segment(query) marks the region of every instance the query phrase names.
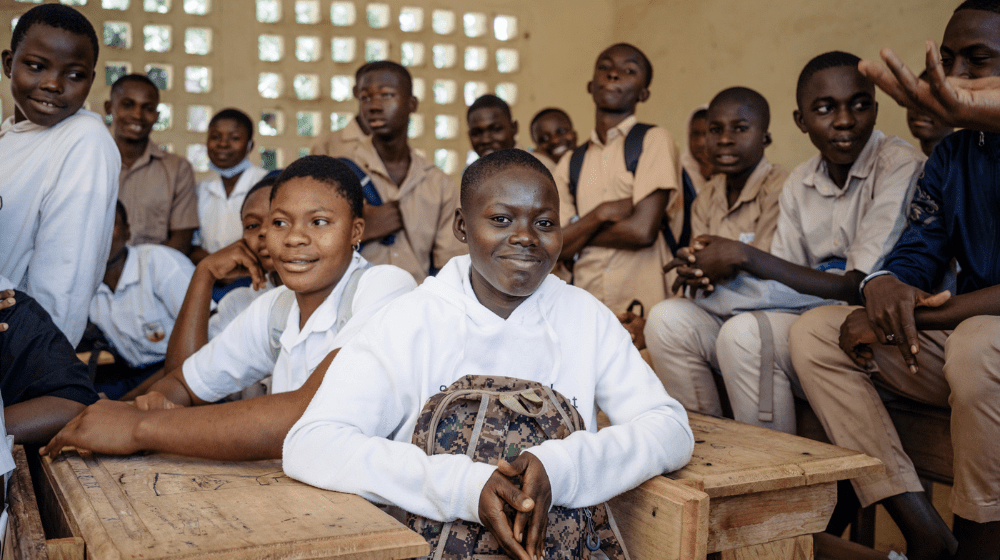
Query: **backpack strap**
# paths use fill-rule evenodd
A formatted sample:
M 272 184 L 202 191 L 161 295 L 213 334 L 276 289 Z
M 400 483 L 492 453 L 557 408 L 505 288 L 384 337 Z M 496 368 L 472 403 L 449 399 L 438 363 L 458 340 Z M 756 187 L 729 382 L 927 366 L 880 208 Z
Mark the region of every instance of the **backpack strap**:
M 761 342 L 758 411 L 758 421 L 763 422 L 770 422 L 774 421 L 773 407 L 774 346 L 774 337 L 770 322 L 764 311 L 757 310 L 751 312 L 758 325 L 760 342 Z
M 281 349 L 280 339 L 285 329 L 292 305 L 295 301 L 295 292 L 288 290 L 279 295 L 271 308 L 268 324 L 268 331 L 270 335 L 269 342 L 272 355 L 276 361 L 278 357 Z
M 587 150 L 589 146 L 589 141 L 575 148 L 571 156 L 569 171 L 569 189 L 570 193 L 575 199 L 582 167 Z
M 691 208 L 694 200 L 697 194 L 692 181 L 686 170 L 682 170 L 683 221 L 680 239 L 675 239 L 669 223 L 669 218 L 665 215 L 661 223 L 661 227 L 666 241 L 670 249 L 672 254 L 676 254 L 677 250 L 690 244 L 691 236 Z
M 338 331 L 350 320 L 353 315 L 353 300 L 356 293 L 362 276 L 372 265 L 371 263 L 366 263 L 354 270 L 349 277 L 339 304 L 336 324 Z
M 646 134 L 654 125 L 643 123 L 635 123 L 626 136 L 624 143 L 624 154 L 626 170 L 634 176 L 643 148 L 644 138 Z

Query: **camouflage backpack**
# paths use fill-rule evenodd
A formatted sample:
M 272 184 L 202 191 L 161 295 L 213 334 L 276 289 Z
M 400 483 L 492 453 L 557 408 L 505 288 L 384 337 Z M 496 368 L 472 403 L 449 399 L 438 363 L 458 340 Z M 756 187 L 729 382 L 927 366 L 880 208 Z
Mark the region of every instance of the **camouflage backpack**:
M 466 454 L 475 461 L 496 465 L 500 458 L 512 462 L 522 449 L 535 446 L 549 439 L 563 439 L 574 431 L 584 429 L 584 423 L 578 412 L 561 394 L 536 382 L 497 376 L 466 376 L 429 399 L 423 408 L 416 424 L 412 442 L 429 454 Z M 593 559 L 630 560 L 610 510 L 604 503 L 593 507 L 575 509 L 553 506 L 549 513 L 544 558 L 549 559 Z M 427 559 L 438 560 L 474 559 L 487 560 L 507 558 L 494 536 L 483 525 L 460 520 L 443 523 L 408 513 L 407 520 L 409 527 L 424 537 L 432 548 Z M 507 508 L 508 515 L 513 515 L 513 509 Z

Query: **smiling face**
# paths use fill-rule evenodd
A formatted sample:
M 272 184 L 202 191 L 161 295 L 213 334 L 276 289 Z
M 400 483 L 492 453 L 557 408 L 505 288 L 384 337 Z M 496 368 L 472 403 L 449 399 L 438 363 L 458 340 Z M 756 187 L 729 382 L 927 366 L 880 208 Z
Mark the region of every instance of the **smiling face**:
M 532 138 L 536 145 L 537 150 L 545 154 L 554 161 L 558 162 L 562 155 L 576 148 L 577 144 L 577 134 L 567 116 L 559 112 L 550 112 L 539 118 L 533 125 L 531 131 Z
M 932 116 L 908 107 L 906 114 L 907 124 L 912 135 L 919 140 L 926 142 L 938 142 L 954 130 L 952 127 L 944 125 Z
M 562 233 L 559 222 L 559 196 L 551 179 L 534 170 L 521 167 L 510 167 L 485 179 L 471 194 L 467 204 L 457 212 L 454 227 L 455 235 L 468 244 L 472 265 L 471 275 L 473 288 L 480 302 L 489 309 L 506 318 L 513 309 L 537 289 L 554 267 L 562 246 Z
M 39 23 L 29 27 L 15 53 L 5 49 L 2 54 L 3 73 L 11 80 L 11 91 L 15 104 L 15 122 L 27 120 L 42 126 L 52 126 L 77 112 L 83 106 L 94 79 L 95 54 L 88 37 Z
M 749 174 L 763 157 L 765 148 L 770 142 L 762 117 L 750 104 L 731 100 L 725 100 L 712 104 L 708 111 L 708 121 L 706 142 L 711 164 L 716 172 L 732 175 Z
M 364 224 L 363 219 L 353 217 L 347 200 L 338 194 L 334 187 L 310 177 L 295 177 L 282 185 L 270 205 L 270 224 L 266 233 L 267 250 L 283 283 L 297 293 L 298 298 L 308 297 L 319 303 L 330 294 L 350 264 L 353 252 L 352 246 L 360 241 Z
M 603 52 L 597 60 L 592 81 L 588 83 L 587 88 L 599 110 L 614 113 L 629 113 L 634 111 L 636 104 L 647 100 L 650 92 L 646 86 L 647 71 L 640 55 L 635 49 L 622 45 L 616 45 Z
M 799 96 L 799 109 L 794 112 L 794 118 L 801 131 L 806 132 L 829 166 L 849 167 L 856 161 L 871 135 L 876 121 L 877 105 L 874 100 L 874 84 L 859 73 L 856 67 L 842 66 L 821 70 L 812 75 L 803 86 Z
M 159 91 L 147 84 L 137 81 L 129 81 L 120 85 L 117 91 L 112 91 L 111 99 L 105 104 L 105 111 L 112 116 L 113 128 L 113 135 L 117 141 L 143 143 L 147 142 L 152 129 L 158 118 Z
M 243 207 L 241 216 L 243 229 L 243 239 L 247 246 L 257 254 L 266 273 L 273 271 L 275 267 L 267 248 L 266 237 L 270 205 L 269 200 L 271 188 L 260 188 L 250 194 Z
M 515 137 L 518 131 L 518 124 L 514 122 L 500 109 L 496 107 L 481 107 L 468 115 L 469 137 L 473 150 L 481 157 L 502 149 L 508 149 L 515 147 Z
M 941 59 L 945 72 L 950 76 L 965 78 L 979 78 L 1000 75 L 1000 15 L 989 11 L 967 9 L 955 12 L 946 28 L 940 49 Z
M 206 145 L 209 158 L 214 165 L 222 169 L 234 167 L 246 157 L 252 144 L 250 133 L 244 126 L 234 119 L 220 119 L 209 125 Z
M 410 114 L 417 110 L 417 100 L 405 86 L 403 78 L 396 72 L 389 70 L 373 70 L 363 74 L 355 90 L 359 103 L 360 113 L 374 136 L 388 139 L 398 137 L 406 134 Z

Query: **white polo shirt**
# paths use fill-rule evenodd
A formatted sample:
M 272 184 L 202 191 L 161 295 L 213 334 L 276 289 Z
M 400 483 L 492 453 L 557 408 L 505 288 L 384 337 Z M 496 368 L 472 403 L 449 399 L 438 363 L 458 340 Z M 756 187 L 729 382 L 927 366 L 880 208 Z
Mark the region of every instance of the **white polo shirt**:
M 75 347 L 86 328 L 88 304 L 104 274 L 113 228 L 121 159 L 116 144 L 97 113 L 82 110 L 50 127 L 43 127 L 26 120 L 15 124 L 10 116 L 0 127 L 0 272 L 37 301 L 51 316 L 53 321 Z
M 199 226 L 198 244 L 210 254 L 242 238 L 242 224 L 240 209 L 248 191 L 269 172 L 257 165 L 252 165 L 240 175 L 231 194 L 227 197 L 221 178 L 217 175 L 198 183 L 197 190 Z
M 102 282 L 90 303 L 90 321 L 99 327 L 116 351 L 133 367 L 142 367 L 164 360 L 168 342 L 195 268 L 191 261 L 180 252 L 162 245 L 146 244 L 127 248 L 128 254 L 115 292 Z
M 210 316 L 208 324 L 208 335 L 209 341 L 217 336 L 240 314 L 248 308 L 250 304 L 258 298 L 276 287 L 270 280 L 270 275 L 265 275 L 266 283 L 263 289 L 257 290 L 250 286 L 238 287 L 227 292 L 219 301 L 214 313 Z
M 273 373 L 272 392 L 277 393 L 295 390 L 303 384 L 322 360 L 332 351 L 351 339 L 373 314 L 395 298 L 413 290 L 417 286 L 411 274 L 393 265 L 373 266 L 363 273 L 353 299 L 351 319 L 339 333 L 336 324 L 340 302 L 352 271 L 368 263 L 355 251 L 352 262 L 332 292 L 310 317 L 303 328 L 299 329 L 300 314 L 297 301 L 293 302 L 283 331 L 279 340 L 281 348 L 276 360 L 270 346 L 269 320 L 272 308 L 280 295 L 289 291 L 283 286 L 270 291 L 259 297 L 242 313 L 235 318 L 221 333 L 183 363 L 183 374 L 187 385 L 200 399 L 211 402 L 243 389 Z

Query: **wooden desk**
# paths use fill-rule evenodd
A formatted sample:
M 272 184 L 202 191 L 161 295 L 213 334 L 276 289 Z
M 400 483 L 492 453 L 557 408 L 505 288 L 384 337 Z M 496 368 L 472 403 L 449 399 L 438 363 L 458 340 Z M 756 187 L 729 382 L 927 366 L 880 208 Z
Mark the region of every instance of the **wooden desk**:
M 88 560 L 139 558 L 153 560 L 181 555 L 190 559 L 273 559 L 289 557 L 299 559 L 340 558 L 373 560 L 410 558 L 429 554 L 429 548 L 424 539 L 359 496 L 319 490 L 288 478 L 281 470 L 280 461 L 225 463 L 157 454 L 145 456 L 113 457 L 66 451 L 54 461 L 43 458 L 39 502 L 57 502 L 66 530 L 85 541 Z
M 880 461 L 857 452 L 815 441 L 736 422 L 688 412 L 696 443 L 692 460 L 686 467 L 666 476 L 709 494 L 708 553 L 718 553 L 721 559 L 813 559 L 812 534 L 824 531 L 836 503 L 836 481 L 881 471 L 883 467 Z

